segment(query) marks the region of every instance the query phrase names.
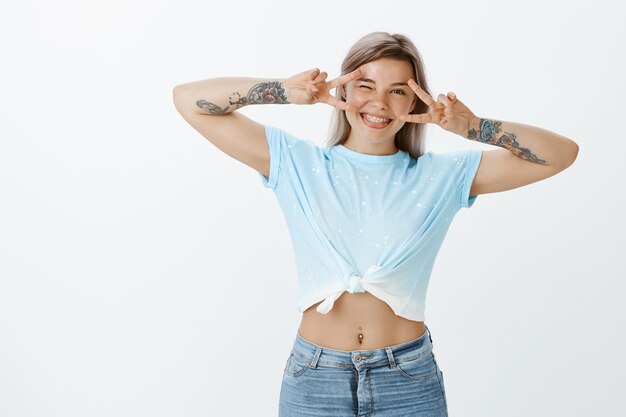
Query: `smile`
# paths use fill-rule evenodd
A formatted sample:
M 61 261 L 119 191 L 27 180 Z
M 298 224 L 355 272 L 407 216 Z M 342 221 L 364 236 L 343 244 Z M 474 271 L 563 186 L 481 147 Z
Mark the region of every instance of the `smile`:
M 385 118 L 381 118 L 377 117 L 364 113 L 360 113 L 360 116 L 364 123 L 366 125 L 369 127 L 379 129 L 383 128 L 390 124 L 391 119 Z

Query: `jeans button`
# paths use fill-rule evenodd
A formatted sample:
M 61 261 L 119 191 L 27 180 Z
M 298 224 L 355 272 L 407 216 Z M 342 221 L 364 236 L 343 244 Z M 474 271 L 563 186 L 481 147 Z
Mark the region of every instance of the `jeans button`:
M 355 359 L 358 363 L 361 359 L 361 356 L 359 355 L 358 354 L 355 358 Z

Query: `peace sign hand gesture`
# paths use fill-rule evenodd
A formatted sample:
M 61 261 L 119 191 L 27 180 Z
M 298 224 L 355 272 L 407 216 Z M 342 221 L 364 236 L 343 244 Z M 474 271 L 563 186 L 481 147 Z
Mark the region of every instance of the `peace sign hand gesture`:
M 436 103 L 433 98 L 427 93 L 412 79 L 409 79 L 408 85 L 424 103 L 428 105 L 430 111 L 428 113 L 400 115 L 398 118 L 406 122 L 421 123 L 433 123 L 438 125 L 444 129 L 467 138 L 467 134 L 476 118 L 473 112 L 463 103 L 459 100 L 453 92 L 449 92 L 448 95 L 439 94 Z
M 338 99 L 330 94 L 331 89 L 339 87 L 344 84 L 361 76 L 361 68 L 327 82 L 325 80 L 328 75 L 326 72 L 322 72 L 317 68 L 302 72 L 282 81 L 287 99 L 290 103 L 297 104 L 313 104 L 321 102 L 349 112 L 356 112 L 356 107 Z

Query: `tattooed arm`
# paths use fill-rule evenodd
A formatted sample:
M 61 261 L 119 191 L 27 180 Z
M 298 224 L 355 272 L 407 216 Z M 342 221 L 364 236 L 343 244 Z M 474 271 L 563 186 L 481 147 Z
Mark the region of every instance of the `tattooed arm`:
M 514 155 L 535 165 L 566 168 L 575 161 L 578 151 L 578 145 L 572 140 L 547 130 L 519 123 L 507 122 L 482 118 L 477 117 L 452 91 L 447 94 L 439 94 L 437 101 L 428 93 L 423 90 L 414 80 L 410 79 L 408 85 L 422 101 L 428 105 L 429 109 L 428 113 L 414 114 L 404 114 L 399 116 L 400 120 L 417 123 L 434 123 L 445 129 L 468 139 L 485 143 L 503 148 L 511 152 L 495 151 L 498 164 L 491 164 L 488 160 L 486 165 L 496 165 L 496 169 L 488 168 L 480 168 L 491 171 L 504 171 L 507 167 L 501 164 Z M 529 166 L 525 165 L 509 167 L 514 170 L 524 169 L 528 173 L 527 180 L 535 180 L 545 174 L 555 174 L 549 170 L 528 172 Z M 523 179 L 514 180 L 511 185 L 523 185 Z M 488 151 L 487 160 L 494 159 L 494 151 Z M 508 184 L 498 184 L 497 188 L 505 188 Z M 505 172 L 495 172 L 495 176 Z M 480 187 L 486 189 L 490 187 Z
M 504 149 L 486 150 L 481 153 L 481 158 L 469 192 L 470 196 L 509 190 L 530 184 L 552 176 L 572 165 L 577 156 L 579 148 L 575 141 L 544 129 L 518 123 L 479 118 L 451 91 L 446 95 L 440 94 L 436 101 L 413 80 L 409 78 L 408 85 L 422 101 L 428 105 L 429 113 L 399 115 L 399 119 L 409 122 L 422 123 L 434 123 L 447 130 L 471 140 L 497 146 Z
M 316 69 L 305 71 L 284 79 L 233 77 L 214 78 L 177 85 L 173 90 L 173 99 L 176 109 L 188 123 L 221 151 L 253 168 L 267 177 L 270 169 L 270 151 L 265 132 L 265 126 L 234 110 L 250 104 L 315 104 L 319 102 L 347 110 L 350 105 L 330 95 L 330 90 L 360 76 L 359 70 L 326 82 L 327 73 Z M 210 117 L 218 114 L 221 117 Z
M 470 195 L 474 195 L 505 191 L 527 185 L 550 177 L 568 168 L 577 158 L 579 147 L 575 141 L 545 129 L 523 124 L 475 117 L 472 121 L 466 135 L 467 139 L 500 147 L 501 149 L 483 151 L 481 161 L 470 190 Z
M 254 104 L 289 104 L 282 81 L 277 79 L 240 77 L 221 77 L 187 83 L 175 87 L 175 91 L 183 92 L 184 97 L 188 100 L 188 105 L 193 102 L 195 111 L 202 114 L 221 115 L 229 113 L 244 106 Z
M 265 132 L 265 126 L 234 110 L 250 104 L 309 104 L 324 103 L 348 111 L 357 111 L 354 107 L 338 99 L 330 94 L 330 89 L 337 88 L 361 75 L 360 69 L 326 82 L 327 73 L 315 68 L 298 73 L 286 79 L 275 79 L 240 77 L 230 77 L 214 78 L 177 85 L 173 90 L 173 99 L 176 109 L 188 123 L 221 151 L 253 168 L 267 177 L 270 169 L 270 151 Z M 220 115 L 220 117 L 209 117 L 213 115 Z
M 500 147 L 508 150 L 520 158 L 537 164 L 567 167 L 572 164 L 578 154 L 578 145 L 570 139 L 544 129 L 524 124 L 475 117 L 472 122 L 466 138 L 472 140 Z
M 188 107 L 191 100 L 195 103 L 195 111 L 201 114 L 220 115 L 228 114 L 241 107 L 252 104 L 300 104 L 309 105 L 319 103 L 324 103 L 345 111 L 357 111 L 354 107 L 330 94 L 331 89 L 340 88 L 346 83 L 357 78 L 362 74 L 360 69 L 345 74 L 330 81 L 326 81 L 328 74 L 318 68 L 298 73 L 286 79 L 274 79 L 239 77 L 226 77 L 209 79 L 183 84 L 174 88 L 174 101 L 181 103 L 177 107 Z
M 237 77 L 225 77 L 223 78 L 214 78 L 177 85 L 173 90 L 173 100 L 177 111 L 191 126 L 222 152 L 267 176 L 269 175 L 270 155 L 264 125 L 234 110 L 250 104 L 289 104 L 281 80 Z

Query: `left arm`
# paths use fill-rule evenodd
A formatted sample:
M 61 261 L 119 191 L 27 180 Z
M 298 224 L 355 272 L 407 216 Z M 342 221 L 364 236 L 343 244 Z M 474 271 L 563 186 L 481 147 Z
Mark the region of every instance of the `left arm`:
M 570 166 L 577 157 L 579 146 L 572 140 L 544 129 L 518 123 L 479 118 L 451 91 L 446 95 L 440 94 L 436 101 L 413 80 L 409 78 L 408 85 L 429 108 L 429 113 L 398 115 L 400 120 L 416 123 L 434 123 L 447 130 L 468 139 L 504 148 L 490 151 L 483 151 L 480 163 L 468 195 L 472 196 L 509 190 L 536 182 L 554 175 Z
M 483 151 L 481 162 L 470 190 L 470 195 L 476 195 L 503 191 L 512 189 L 536 182 L 554 175 L 570 166 L 577 157 L 579 147 L 574 141 L 550 131 L 540 128 L 524 124 L 481 118 L 474 116 L 469 125 L 465 138 L 503 148 L 491 151 Z

